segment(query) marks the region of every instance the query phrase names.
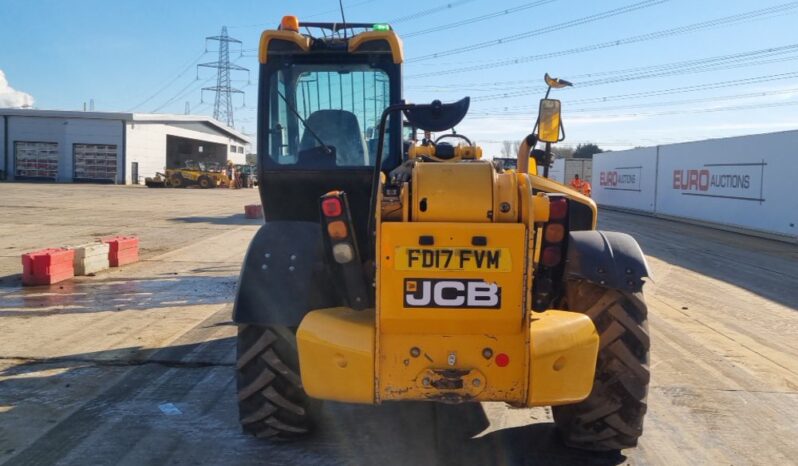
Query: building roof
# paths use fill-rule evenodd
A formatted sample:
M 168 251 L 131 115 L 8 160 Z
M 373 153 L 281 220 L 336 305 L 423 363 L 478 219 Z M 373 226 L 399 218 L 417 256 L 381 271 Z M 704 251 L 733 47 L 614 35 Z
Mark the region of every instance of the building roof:
M 74 111 L 52 110 L 32 109 L 0 108 L 0 115 L 16 116 L 37 117 L 73 118 L 118 120 L 129 122 L 154 122 L 167 124 L 174 123 L 199 122 L 207 125 L 235 139 L 247 144 L 251 143 L 251 139 L 242 133 L 210 117 L 199 115 L 185 115 L 150 113 L 135 113 L 84 111 Z

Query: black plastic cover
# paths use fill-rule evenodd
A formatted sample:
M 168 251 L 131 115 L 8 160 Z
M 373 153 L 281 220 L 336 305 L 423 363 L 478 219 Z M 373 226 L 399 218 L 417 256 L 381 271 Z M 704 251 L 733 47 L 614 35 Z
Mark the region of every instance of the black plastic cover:
M 652 276 L 644 255 L 634 238 L 627 234 L 616 232 L 593 231 L 574 231 L 569 234 L 568 248 L 565 275 L 565 279 L 580 278 L 599 285 L 629 292 L 637 292 L 641 290 L 644 283 L 643 278 Z
M 460 123 L 466 115 L 470 105 L 470 98 L 466 97 L 456 102 L 444 104 L 437 99 L 430 104 L 424 104 L 414 105 L 404 111 L 405 116 L 410 124 L 415 127 L 426 131 L 437 132 L 448 130 Z
M 233 322 L 247 324 L 297 326 L 310 310 L 335 306 L 339 304 L 324 258 L 323 241 L 319 224 L 313 222 L 275 221 L 264 224 L 256 234 L 247 252 L 239 278 L 233 313 Z

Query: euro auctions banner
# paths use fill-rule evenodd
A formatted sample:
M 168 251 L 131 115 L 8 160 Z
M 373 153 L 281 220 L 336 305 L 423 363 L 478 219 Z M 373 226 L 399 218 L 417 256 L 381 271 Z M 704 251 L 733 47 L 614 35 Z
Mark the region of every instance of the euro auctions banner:
M 760 162 L 723 163 L 711 164 L 704 164 L 701 168 L 679 169 L 673 170 L 673 189 L 680 191 L 682 195 L 720 198 L 764 202 L 763 194 L 764 186 L 764 172 L 767 164 L 763 158 Z
M 657 147 L 649 147 L 617 152 L 607 152 L 595 155 L 593 159 L 593 198 L 601 205 L 618 207 L 649 212 L 653 212 L 655 205 L 655 192 Z
M 795 192 L 798 179 L 798 131 L 728 138 L 660 146 L 657 184 L 656 213 L 785 235 L 794 237 L 798 235 L 798 197 Z

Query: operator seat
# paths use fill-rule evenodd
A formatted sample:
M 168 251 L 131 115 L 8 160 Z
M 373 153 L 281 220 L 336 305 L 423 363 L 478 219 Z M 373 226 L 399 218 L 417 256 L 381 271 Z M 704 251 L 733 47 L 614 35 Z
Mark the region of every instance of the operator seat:
M 336 166 L 367 166 L 369 161 L 366 146 L 357 117 L 354 113 L 344 110 L 332 109 L 314 111 L 306 120 L 307 126 L 326 144 L 336 148 Z M 306 127 L 301 139 L 300 144 L 300 152 L 322 145 Z

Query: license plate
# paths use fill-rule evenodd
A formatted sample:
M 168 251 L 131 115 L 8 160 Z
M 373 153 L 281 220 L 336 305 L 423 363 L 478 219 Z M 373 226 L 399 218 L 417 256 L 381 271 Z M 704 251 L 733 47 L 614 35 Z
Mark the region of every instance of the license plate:
M 461 248 L 431 247 L 424 248 L 414 247 L 396 247 L 395 264 L 396 270 L 430 271 L 447 271 L 510 272 L 512 268 L 510 252 L 508 248 Z

